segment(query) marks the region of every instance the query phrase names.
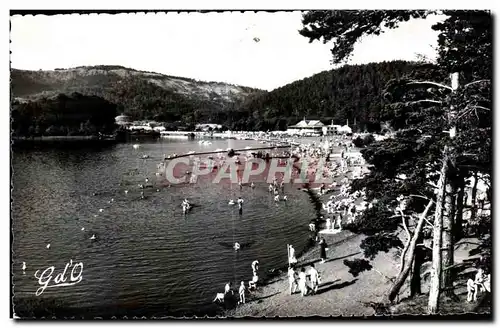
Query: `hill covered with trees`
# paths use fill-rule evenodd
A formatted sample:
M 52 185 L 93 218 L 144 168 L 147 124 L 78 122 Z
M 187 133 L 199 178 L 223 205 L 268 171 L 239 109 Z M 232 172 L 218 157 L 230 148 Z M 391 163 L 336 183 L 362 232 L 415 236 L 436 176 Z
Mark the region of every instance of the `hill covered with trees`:
M 117 105 L 118 112 L 122 112 L 136 119 L 151 119 L 170 122 L 181 121 L 185 124 L 193 124 L 199 122 L 226 122 L 230 115 L 248 95 L 263 92 L 256 89 L 216 82 L 204 82 L 186 78 L 170 76 L 157 73 L 139 71 L 119 66 L 95 66 L 91 67 L 80 67 L 69 69 L 58 69 L 51 71 L 43 71 L 11 70 L 11 86 L 13 98 L 22 102 L 35 101 L 46 98 L 52 98 L 60 94 L 70 95 L 75 92 L 89 96 L 97 96 Z
M 99 133 L 112 133 L 116 129 L 115 122 L 115 118 L 118 114 L 116 104 L 110 102 L 97 96 L 86 96 L 78 93 L 74 93 L 69 96 L 62 94 L 47 98 L 43 98 L 38 100 L 22 102 L 14 100 L 11 105 L 11 129 L 14 137 L 35 136 L 85 136 L 96 135 Z
M 236 124 L 238 128 L 246 126 L 253 127 L 258 130 L 277 129 L 285 129 L 287 125 L 295 124 L 304 117 L 322 120 L 325 124 L 332 121 L 336 124 L 345 124 L 348 119 L 350 125 L 356 121 L 358 129 L 377 130 L 382 120 L 381 113 L 385 105 L 382 93 L 387 83 L 392 79 L 397 79 L 417 69 L 421 64 L 402 61 L 392 61 L 390 62 L 372 63 L 364 65 L 348 65 L 332 70 L 319 73 L 276 89 L 270 92 L 249 96 L 243 104 L 240 113 L 247 113 L 248 117 L 241 117 Z
M 84 96 L 96 96 L 116 105 L 117 112 L 126 114 L 135 119 L 149 119 L 187 126 L 207 122 L 221 124 L 233 130 L 283 130 L 305 117 L 343 125 L 348 119 L 351 126 L 355 121 L 358 130 L 378 130 L 383 119 L 382 114 L 385 104 L 382 94 L 388 81 L 400 78 L 418 69 L 421 64 L 399 61 L 394 61 L 362 65 L 348 65 L 332 70 L 319 73 L 268 92 L 260 90 L 214 82 L 203 82 L 149 72 L 143 72 L 118 66 L 106 66 L 80 67 L 72 69 L 57 69 L 53 71 L 37 71 L 11 70 L 12 96 L 19 102 L 44 102 L 61 94 L 69 96 L 75 92 Z

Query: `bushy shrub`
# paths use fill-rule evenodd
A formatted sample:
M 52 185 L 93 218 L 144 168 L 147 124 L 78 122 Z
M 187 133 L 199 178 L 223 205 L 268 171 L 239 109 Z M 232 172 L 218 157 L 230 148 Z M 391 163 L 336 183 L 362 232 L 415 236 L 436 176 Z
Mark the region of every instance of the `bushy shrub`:
M 353 141 L 354 146 L 358 148 L 362 148 L 367 146 L 375 142 L 375 137 L 371 134 L 369 134 L 363 137 L 360 136 L 356 137 Z

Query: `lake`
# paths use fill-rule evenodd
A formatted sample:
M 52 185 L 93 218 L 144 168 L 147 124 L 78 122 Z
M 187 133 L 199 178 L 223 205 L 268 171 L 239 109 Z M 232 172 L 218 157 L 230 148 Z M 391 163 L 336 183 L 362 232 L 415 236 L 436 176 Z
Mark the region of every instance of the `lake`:
M 228 181 L 217 184 L 201 179 L 198 183 L 168 186 L 163 177 L 154 175 L 165 154 L 254 146 L 263 146 L 256 141 L 232 140 L 212 140 L 212 145 L 201 145 L 195 140 L 168 141 L 164 139 L 142 142 L 139 149 L 134 149 L 130 143 L 99 147 L 15 149 L 12 154 L 12 174 L 13 292 L 17 301 L 32 302 L 35 307 L 55 307 L 71 309 L 70 313 L 99 315 L 125 313 L 149 316 L 156 315 L 186 315 L 210 313 L 219 309 L 212 301 L 217 292 L 223 292 L 225 283 L 231 281 L 236 288 L 242 280 L 247 282 L 252 278 L 251 261 L 259 260 L 261 273 L 287 265 L 287 244 L 292 244 L 300 254 L 309 240 L 308 223 L 316 214 L 307 194 L 298 190 L 296 185 L 286 185 L 285 190 L 289 202 L 275 202 L 265 182 L 256 182 L 256 189 L 245 186 L 241 189 Z M 54 276 L 61 271 L 70 260 L 83 263 L 82 281 L 76 285 L 48 288 L 39 296 L 34 295 L 40 285 L 34 273 L 55 265 Z M 245 200 L 243 214 L 239 215 L 236 207 L 228 205 L 228 200 L 241 196 Z M 185 197 L 197 206 L 184 217 L 180 204 Z M 139 186 L 147 176 L 155 186 L 144 190 L 146 199 L 141 199 Z M 230 247 L 235 241 L 245 246 L 237 252 Z M 25 275 L 22 270 L 22 262 L 26 262 Z M 140 157 L 145 154 L 150 156 L 145 160 Z

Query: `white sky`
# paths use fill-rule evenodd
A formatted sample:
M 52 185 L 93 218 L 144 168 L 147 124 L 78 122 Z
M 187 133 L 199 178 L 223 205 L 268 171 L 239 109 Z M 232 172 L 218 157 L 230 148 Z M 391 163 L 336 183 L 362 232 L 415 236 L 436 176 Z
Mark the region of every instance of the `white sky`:
M 118 65 L 143 70 L 207 81 L 218 81 L 270 90 L 325 70 L 332 69 L 330 50 L 333 44 L 311 43 L 297 32 L 302 26 L 300 12 L 260 13 L 229 13 L 150 13 L 106 15 L 92 15 L 22 16 L 11 16 L 11 64 L 13 68 L 34 70 L 43 69 L 65 68 L 88 65 Z M 442 18 L 434 16 L 424 20 L 413 20 L 402 24 L 398 29 L 389 31 L 379 36 L 367 37 L 356 46 L 351 63 L 356 64 L 398 59 L 413 60 L 418 52 L 433 58 L 435 53 L 431 46 L 436 46 L 437 34 L 430 26 Z M 254 42 L 253 37 L 259 38 L 261 42 Z

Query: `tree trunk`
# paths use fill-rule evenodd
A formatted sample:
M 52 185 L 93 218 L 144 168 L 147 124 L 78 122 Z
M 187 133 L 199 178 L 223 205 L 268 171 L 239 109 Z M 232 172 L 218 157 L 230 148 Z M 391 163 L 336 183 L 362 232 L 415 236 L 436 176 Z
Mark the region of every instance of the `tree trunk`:
M 446 189 L 443 219 L 442 248 L 442 264 L 443 268 L 442 281 L 442 287 L 445 291 L 446 295 L 453 297 L 453 284 L 452 269 L 446 269 L 454 265 L 454 243 L 453 239 L 454 207 L 456 191 L 456 185 L 447 182 Z
M 463 178 L 460 181 L 458 188 L 459 188 L 456 201 L 456 210 L 454 228 L 454 241 L 456 242 L 463 238 L 463 212 L 464 208 L 465 182 Z
M 428 304 L 428 311 L 431 315 L 437 313 L 439 306 L 439 297 L 441 285 L 442 263 L 441 249 L 442 245 L 443 213 L 444 208 L 443 203 L 445 202 L 446 180 L 448 169 L 448 147 L 445 145 L 442 164 L 438 185 L 438 191 L 436 201 L 436 209 L 434 217 L 433 239 L 432 262 L 430 289 Z
M 421 294 L 421 267 L 424 261 L 425 255 L 425 250 L 421 246 L 417 246 L 415 250 L 415 256 L 413 266 L 413 273 L 411 277 L 410 288 L 410 297 L 416 296 Z M 423 243 L 423 238 L 421 237 L 417 240 L 417 244 Z
M 478 174 L 479 173 L 475 172 L 473 178 L 474 176 L 474 181 L 472 189 L 471 198 L 471 216 L 470 218 L 472 222 L 475 220 L 477 208 L 476 207 L 477 188 L 478 180 Z
M 425 219 L 434 201 L 430 200 L 423 213 L 421 214 L 413 235 L 409 246 L 408 253 L 408 261 L 406 262 L 404 270 L 401 271 L 396 280 L 389 291 L 387 295 L 386 303 L 392 303 L 398 294 L 400 290 L 407 278 L 410 271 L 413 260 L 416 247 L 423 225 Z

